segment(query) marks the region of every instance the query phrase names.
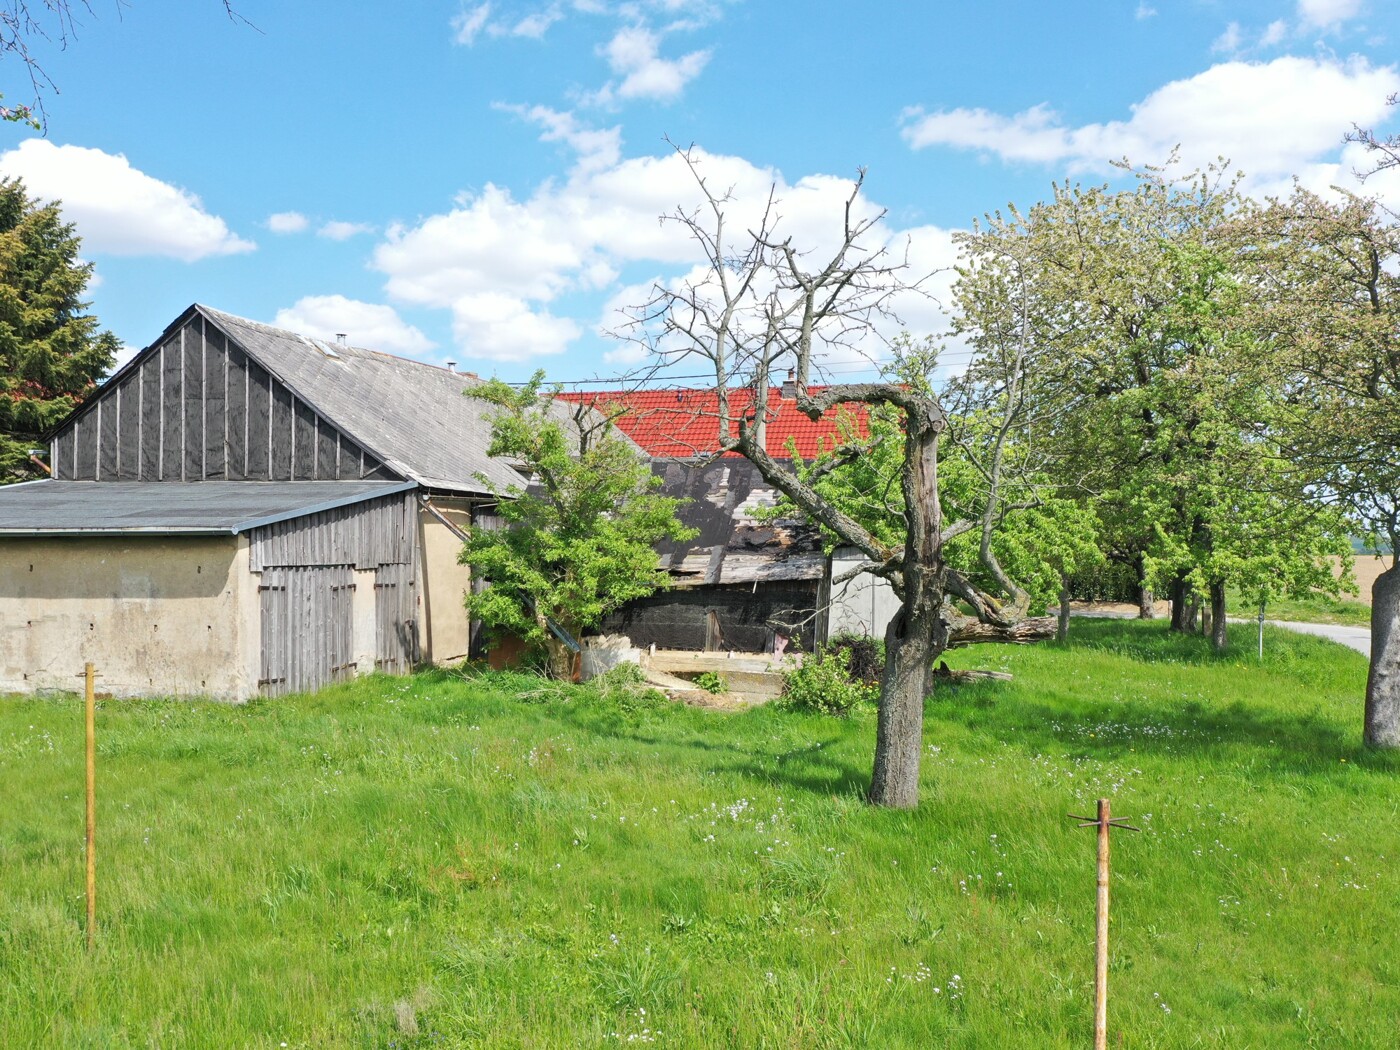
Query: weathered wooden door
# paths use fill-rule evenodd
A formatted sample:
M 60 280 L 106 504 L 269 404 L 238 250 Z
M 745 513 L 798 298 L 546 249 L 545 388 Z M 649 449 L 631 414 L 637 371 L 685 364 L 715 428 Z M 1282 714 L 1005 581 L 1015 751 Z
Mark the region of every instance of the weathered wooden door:
M 420 660 L 413 564 L 380 564 L 375 573 L 375 596 L 377 632 L 375 670 L 387 673 L 406 673 Z
M 262 574 L 259 588 L 261 612 L 261 669 L 258 688 L 266 696 L 313 689 L 354 676 L 356 667 L 353 657 L 353 614 L 354 574 L 351 566 L 315 566 L 307 567 L 268 567 Z

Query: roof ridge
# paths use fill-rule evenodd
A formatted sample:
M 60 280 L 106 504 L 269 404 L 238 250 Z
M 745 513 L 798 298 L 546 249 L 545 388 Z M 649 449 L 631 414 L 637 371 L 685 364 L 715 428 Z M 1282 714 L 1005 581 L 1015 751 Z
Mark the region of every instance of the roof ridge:
M 347 350 L 358 353 L 369 354 L 437 371 L 471 380 L 482 381 L 475 373 L 460 372 L 437 364 L 371 347 L 334 343 L 321 338 L 221 310 L 202 303 L 195 303 L 197 307 L 201 310 L 264 332 L 308 341 L 314 346 L 319 343 L 325 343 L 337 354 Z

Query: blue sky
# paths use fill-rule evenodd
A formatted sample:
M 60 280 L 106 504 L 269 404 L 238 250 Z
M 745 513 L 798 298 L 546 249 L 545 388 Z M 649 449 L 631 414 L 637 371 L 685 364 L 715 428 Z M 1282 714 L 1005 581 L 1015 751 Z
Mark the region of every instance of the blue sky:
M 539 366 L 561 381 L 615 373 L 629 364 L 629 348 L 602 335 L 618 305 L 638 302 L 654 280 L 673 280 L 699 261 L 688 243 L 656 218 L 693 199 L 693 186 L 665 140 L 699 146 L 710 178 L 734 189 L 741 213 L 776 183 L 788 233 L 820 244 L 858 167 L 867 169 L 866 196 L 923 270 L 952 263 L 951 232 L 1009 201 L 1026 207 L 1047 194 L 1052 180 L 1108 181 L 1113 157 L 1159 163 L 1177 143 L 1188 163 L 1228 155 L 1258 194 L 1285 189 L 1294 175 L 1315 188 L 1348 183 L 1360 157 L 1341 138 L 1352 125 L 1400 128 L 1385 98 L 1400 89 L 1400 7 L 1392 0 L 1303 0 L 1292 4 L 1146 0 L 982 4 L 760 0 L 502 0 L 390 5 L 234 0 L 247 25 L 228 20 L 220 0 L 97 0 L 68 45 L 35 48 L 58 91 L 46 93 L 47 135 L 0 124 L 0 173 L 22 175 L 37 196 L 63 199 L 99 275 L 91 296 L 99 318 L 133 349 L 148 344 L 191 301 L 325 337 L 344 330 L 352 342 L 518 380 Z M 6 55 L 0 87 L 10 103 L 33 97 L 25 73 Z M 936 330 L 944 320 L 932 304 L 913 304 L 903 318 L 916 331 Z M 1400 177 L 1366 186 L 1400 205 Z

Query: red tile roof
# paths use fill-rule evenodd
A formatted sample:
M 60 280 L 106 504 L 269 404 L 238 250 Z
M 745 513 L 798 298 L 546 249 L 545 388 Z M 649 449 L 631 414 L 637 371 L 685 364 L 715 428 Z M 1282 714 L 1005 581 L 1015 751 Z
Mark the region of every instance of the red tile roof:
M 714 389 L 671 389 L 562 393 L 561 398 L 609 410 L 610 416 L 617 409 L 623 410 L 614 422 L 619 429 L 655 458 L 693 458 L 713 453 L 718 447 L 718 399 Z M 810 460 L 819 455 L 819 443 L 829 449 L 838 435 L 837 421 L 842 413 L 857 423 L 859 431 L 864 432 L 869 408 L 855 403 L 830 410 L 817 422 L 798 411 L 794 399 L 783 399 L 780 388 L 770 388 L 768 400 L 767 451 L 775 458 L 790 459 L 789 439 L 793 440 L 798 458 Z M 752 390 L 743 388 L 730 391 L 730 410 L 737 416 L 752 408 Z

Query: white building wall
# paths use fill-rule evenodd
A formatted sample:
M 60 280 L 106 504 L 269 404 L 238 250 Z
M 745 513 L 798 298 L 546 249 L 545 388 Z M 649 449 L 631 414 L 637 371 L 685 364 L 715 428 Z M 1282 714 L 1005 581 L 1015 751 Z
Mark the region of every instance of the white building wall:
M 883 639 L 887 627 L 900 608 L 900 602 L 888 581 L 867 573 L 861 573 L 848 581 L 830 584 L 827 614 L 827 638 L 842 634 L 854 634 Z M 830 559 L 829 579 L 834 580 L 866 559 L 861 553 L 851 548 L 839 548 Z

